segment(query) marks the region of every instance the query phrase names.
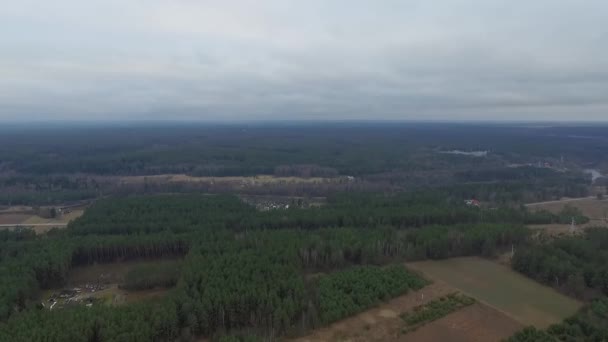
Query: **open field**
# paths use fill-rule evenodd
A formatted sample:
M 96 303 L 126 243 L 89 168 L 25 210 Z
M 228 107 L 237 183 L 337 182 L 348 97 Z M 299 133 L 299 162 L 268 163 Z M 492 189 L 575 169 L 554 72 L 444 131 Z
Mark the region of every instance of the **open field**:
M 578 234 L 582 233 L 585 228 L 590 227 L 590 225 L 588 224 L 581 225 L 577 225 L 573 233 L 570 224 L 541 224 L 539 225 L 528 225 L 527 227 L 535 231 L 543 231 L 545 235 L 552 236 Z M 596 224 L 592 226 L 597 226 Z
M 16 226 L 27 227 L 32 228 L 38 234 L 42 234 L 53 228 L 65 228 L 69 222 L 83 215 L 85 209 L 76 209 L 66 214 L 53 218 L 44 218 L 34 214 L 16 213 L 10 213 L 9 211 L 0 213 L 0 229 L 10 229 Z
M 589 222 L 585 224 L 580 224 L 576 226 L 578 232 L 590 227 L 594 227 L 603 226 L 608 227 L 608 200 L 599 200 L 595 197 L 587 197 L 589 198 L 569 199 L 562 200 L 527 204 L 528 210 L 547 210 L 553 213 L 559 213 L 566 205 L 578 208 L 586 216 L 590 218 Z M 529 225 L 528 227 L 535 230 L 541 230 L 550 235 L 571 234 L 571 224 L 544 224 L 542 225 Z
M 57 218 L 44 218 L 36 215 L 32 215 L 25 220 L 20 223 L 25 224 L 30 224 L 53 223 L 67 223 L 83 215 L 84 210 L 80 209 L 81 210 L 74 210 L 66 214 L 58 216 Z
M 56 222 L 54 223 L 20 223 L 0 224 L 0 229 L 6 229 L 11 230 L 15 228 L 25 228 L 32 229 L 37 234 L 43 234 L 54 228 L 65 228 L 68 223 Z
M 466 294 L 505 313 L 524 325 L 533 325 L 539 328 L 544 328 L 574 314 L 583 304 L 563 295 L 548 287 L 539 284 L 525 277 L 498 263 L 475 257 L 457 258 L 438 261 L 427 261 L 408 263 L 408 267 L 419 271 L 431 279 L 443 281 Z
M 454 292 L 454 288 L 439 280 L 418 291 L 414 291 L 356 315 L 342 320 L 323 328 L 317 329 L 308 335 L 294 340 L 299 342 L 370 341 L 499 341 L 510 336 L 515 332 L 523 328 L 521 324 L 505 314 L 482 303 L 477 303 L 452 313 L 438 320 L 429 323 L 414 331 L 404 334 L 403 330 L 406 325 L 400 315 L 411 311 L 416 307 Z
M 405 341 L 441 341 L 464 342 L 479 342 L 500 341 L 512 335 L 523 328 L 523 325 L 495 309 L 481 303 L 477 303 L 452 313 L 403 336 L 400 340 Z
M 400 331 L 404 324 L 399 315 L 410 310 L 419 305 L 425 304 L 436 298 L 452 293 L 454 290 L 445 284 L 440 282 L 436 282 L 427 286 L 420 290 L 410 292 L 406 294 L 395 298 L 374 308 L 348 318 L 339 321 L 314 331 L 309 335 L 293 340 L 301 342 L 358 341 L 388 341 L 397 339 L 401 335 Z
M 606 219 L 608 216 L 608 200 L 599 200 L 593 196 L 588 198 L 576 199 L 566 199 L 558 201 L 554 201 L 537 203 L 532 203 L 525 205 L 531 210 L 538 210 L 543 209 L 553 213 L 557 213 L 563 209 L 567 205 L 578 208 L 582 211 L 583 214 L 591 219 L 590 224 L 607 224 Z
M 3 213 L 5 214 L 0 214 L 0 224 L 19 224 L 31 217 L 32 216 L 27 214 L 11 213 Z

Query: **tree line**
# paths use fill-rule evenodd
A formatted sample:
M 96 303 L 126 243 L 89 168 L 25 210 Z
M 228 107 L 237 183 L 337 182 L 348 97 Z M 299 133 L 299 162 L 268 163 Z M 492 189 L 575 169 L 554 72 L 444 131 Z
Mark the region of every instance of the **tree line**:
M 571 295 L 581 298 L 592 296 L 602 293 L 608 296 L 608 256 L 605 252 L 608 247 L 608 231 L 603 228 L 592 228 L 586 230 L 582 235 L 561 237 L 545 242 L 530 243 L 519 248 L 512 261 L 512 267 L 522 273 L 541 282 L 557 288 Z
M 524 208 L 497 207 L 492 209 L 467 206 L 462 200 L 447 199 L 439 194 L 419 192 L 410 194 L 392 195 L 364 194 L 340 194 L 330 197 L 327 205 L 305 209 L 294 207 L 285 210 L 275 210 L 260 212 L 233 195 L 157 195 L 115 198 L 100 200 L 82 216 L 69 224 L 68 232 L 73 235 L 99 234 L 103 235 L 126 234 L 147 234 L 165 231 L 173 233 L 184 233 L 209 228 L 217 229 L 221 228 L 242 231 L 261 229 L 317 229 L 325 227 L 353 227 L 376 228 L 389 226 L 400 229 L 407 229 L 433 225 L 444 225 L 490 223 L 535 224 L 570 222 L 572 216 L 576 217 L 578 222 L 584 222 L 585 218 L 580 212 L 573 208 L 558 214 L 542 211 L 531 212 Z

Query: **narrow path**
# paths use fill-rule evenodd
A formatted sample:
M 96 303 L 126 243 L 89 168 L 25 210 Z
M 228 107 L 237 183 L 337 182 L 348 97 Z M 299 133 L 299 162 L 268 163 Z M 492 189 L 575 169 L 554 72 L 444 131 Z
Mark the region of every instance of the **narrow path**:
M 587 200 L 597 198 L 593 196 L 589 196 L 589 197 L 576 198 L 572 198 L 557 200 L 541 202 L 532 203 L 524 204 L 527 206 L 532 206 L 548 204 L 557 203 L 565 203 L 569 202 Z
M 50 227 L 62 227 L 67 226 L 68 223 L 65 223 L 60 222 L 56 223 L 30 223 L 6 224 L 0 224 L 0 227 Z

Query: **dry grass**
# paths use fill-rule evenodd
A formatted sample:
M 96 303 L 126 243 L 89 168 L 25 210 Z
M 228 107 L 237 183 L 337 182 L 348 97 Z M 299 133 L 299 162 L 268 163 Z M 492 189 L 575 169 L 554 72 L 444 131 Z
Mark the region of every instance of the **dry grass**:
M 322 342 L 345 341 L 357 342 L 372 341 L 499 341 L 510 336 L 515 332 L 521 329 L 523 325 L 503 313 L 484 304 L 478 303 L 450 314 L 438 320 L 429 323 L 415 331 L 404 335 L 401 331 L 405 325 L 400 315 L 440 297 L 453 293 L 455 289 L 444 282 L 438 280 L 422 289 L 396 298 L 377 307 L 316 330 L 309 335 L 293 340 L 301 342 Z
M 45 218 L 35 215 L 31 215 L 25 220 L 20 223 L 27 224 L 41 224 L 54 223 L 63 224 L 68 223 L 73 220 L 83 215 L 84 210 L 74 210 L 67 214 L 63 215 L 56 218 Z
M 538 210 L 543 209 L 555 213 L 560 212 L 566 205 L 578 208 L 581 210 L 584 215 L 595 221 L 603 221 L 608 215 L 608 200 L 599 200 L 595 198 L 584 198 L 586 199 L 572 200 L 567 200 L 536 203 L 527 204 L 526 206 L 531 210 Z
M 571 225 L 567 224 L 550 224 L 532 225 L 528 225 L 528 229 L 529 228 L 535 231 L 542 231 L 545 235 L 549 236 L 572 235 L 579 234 L 583 232 L 587 227 L 594 226 L 598 226 L 597 224 L 589 223 L 582 225 L 577 225 L 573 232 L 571 228 Z
M 165 175 L 141 176 L 130 176 L 120 177 L 119 181 L 128 184 L 140 184 L 146 182 L 155 183 L 188 182 L 218 184 L 230 184 L 239 183 L 245 185 L 257 185 L 283 183 L 283 184 L 304 183 L 320 183 L 336 181 L 339 178 L 328 178 L 312 177 L 308 178 L 294 177 L 276 177 L 272 175 L 243 176 L 233 177 L 196 177 L 183 174 L 163 174 Z
M 19 224 L 31 217 L 31 215 L 25 214 L 4 213 L 0 215 L 0 224 Z
M 556 201 L 536 203 L 527 204 L 528 210 L 546 210 L 555 213 L 560 212 L 566 205 L 578 208 L 586 216 L 590 218 L 590 222 L 583 224 L 577 225 L 575 234 L 589 227 L 608 227 L 608 200 L 599 200 L 595 198 L 585 198 L 583 199 L 567 199 L 560 201 Z M 568 235 L 572 234 L 570 224 L 548 224 L 546 225 L 529 225 L 528 227 L 535 230 L 541 230 L 546 234 L 551 236 L 564 235 Z
M 449 314 L 418 329 L 405 335 L 403 340 L 412 341 L 441 341 L 464 342 L 482 342 L 501 341 L 507 338 L 523 328 L 523 325 L 495 309 L 480 303 L 479 302 Z

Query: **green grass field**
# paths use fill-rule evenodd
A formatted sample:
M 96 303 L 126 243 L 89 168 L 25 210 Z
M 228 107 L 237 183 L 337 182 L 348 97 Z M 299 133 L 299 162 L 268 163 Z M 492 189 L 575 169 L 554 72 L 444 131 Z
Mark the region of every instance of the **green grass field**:
M 539 328 L 544 328 L 574 314 L 582 306 L 581 302 L 562 295 L 553 289 L 542 285 L 514 271 L 507 267 L 485 259 L 470 257 L 472 258 L 456 258 L 438 261 L 428 261 L 408 263 L 408 267 L 419 271 L 429 278 L 442 281 L 470 296 L 505 313 L 525 325 L 533 325 Z

